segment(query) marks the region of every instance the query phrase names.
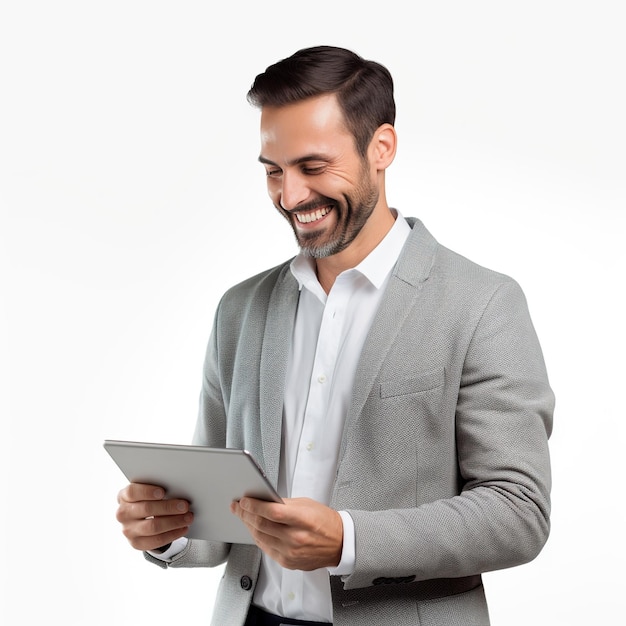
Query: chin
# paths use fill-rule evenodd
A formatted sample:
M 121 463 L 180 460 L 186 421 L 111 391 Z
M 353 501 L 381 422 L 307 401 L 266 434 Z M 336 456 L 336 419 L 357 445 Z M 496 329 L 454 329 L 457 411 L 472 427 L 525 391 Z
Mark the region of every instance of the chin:
M 347 246 L 342 242 L 332 241 L 325 244 L 313 245 L 307 245 L 298 240 L 300 246 L 300 250 L 303 255 L 313 258 L 318 259 L 329 257 L 342 251 Z

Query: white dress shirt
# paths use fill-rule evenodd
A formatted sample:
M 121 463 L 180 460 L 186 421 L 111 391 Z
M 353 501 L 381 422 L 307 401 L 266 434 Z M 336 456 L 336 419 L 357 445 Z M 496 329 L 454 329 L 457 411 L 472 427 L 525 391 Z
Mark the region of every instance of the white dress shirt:
M 278 493 L 285 497 L 307 497 L 329 505 L 338 459 L 338 455 L 358 362 L 362 348 L 389 278 L 411 228 L 399 213 L 394 225 L 380 244 L 356 267 L 340 273 L 327 296 L 317 279 L 314 260 L 299 254 L 291 264 L 291 270 L 301 289 L 286 377 L 283 417 L 283 433 L 279 472 Z M 329 574 L 344 575 L 352 572 L 355 558 L 354 529 L 349 513 L 340 512 L 344 525 L 344 538 L 342 558 L 338 567 L 307 572 L 285 569 L 264 554 L 252 603 L 272 613 L 290 618 L 332 622 L 332 613 Z

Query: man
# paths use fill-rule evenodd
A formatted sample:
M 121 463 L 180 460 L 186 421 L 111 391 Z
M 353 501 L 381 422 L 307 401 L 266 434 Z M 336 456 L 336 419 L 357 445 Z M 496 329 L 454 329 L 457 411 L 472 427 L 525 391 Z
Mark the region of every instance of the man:
M 438 244 L 418 219 L 406 219 L 386 203 L 385 172 L 396 154 L 395 109 L 392 78 L 384 67 L 341 48 L 319 47 L 299 51 L 258 75 L 247 98 L 261 110 L 261 154 L 271 201 L 292 227 L 302 252 L 294 259 L 251 278 L 227 291 L 219 305 L 207 351 L 195 444 L 249 449 L 285 499 L 284 505 L 243 498 L 231 510 L 247 524 L 257 546 L 187 540 L 184 536 L 193 515 L 185 501 L 165 499 L 161 488 L 133 483 L 120 492 L 117 516 L 130 543 L 163 567 L 226 565 L 214 611 L 214 625 L 294 624 L 466 626 L 490 623 L 480 573 L 527 563 L 540 552 L 549 534 L 550 474 L 548 444 L 554 403 L 541 352 L 521 289 L 513 279 L 478 266 Z

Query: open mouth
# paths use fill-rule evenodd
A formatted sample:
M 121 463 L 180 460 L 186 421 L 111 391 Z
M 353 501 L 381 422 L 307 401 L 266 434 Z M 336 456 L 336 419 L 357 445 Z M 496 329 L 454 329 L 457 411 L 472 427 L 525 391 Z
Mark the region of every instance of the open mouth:
M 297 221 L 302 224 L 309 224 L 314 223 L 320 220 L 326 216 L 332 209 L 332 207 L 322 207 L 312 211 L 304 213 L 297 212 L 295 215 Z

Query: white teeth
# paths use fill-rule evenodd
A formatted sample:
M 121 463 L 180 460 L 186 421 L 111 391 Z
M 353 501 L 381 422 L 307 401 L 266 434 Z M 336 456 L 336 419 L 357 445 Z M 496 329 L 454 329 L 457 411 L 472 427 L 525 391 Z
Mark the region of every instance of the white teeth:
M 330 209 L 327 207 L 317 209 L 317 210 L 313 212 L 304 214 L 296 213 L 296 219 L 301 223 L 310 223 L 319 220 L 330 212 Z

